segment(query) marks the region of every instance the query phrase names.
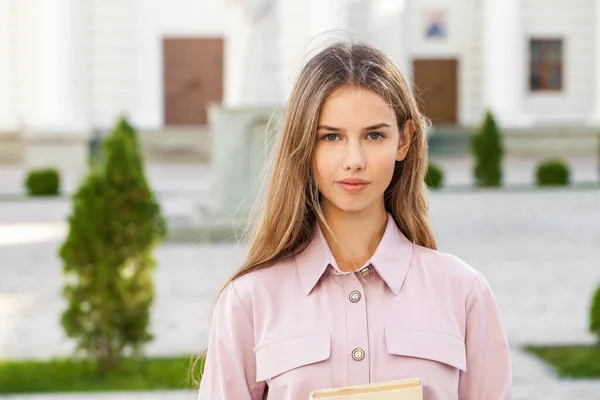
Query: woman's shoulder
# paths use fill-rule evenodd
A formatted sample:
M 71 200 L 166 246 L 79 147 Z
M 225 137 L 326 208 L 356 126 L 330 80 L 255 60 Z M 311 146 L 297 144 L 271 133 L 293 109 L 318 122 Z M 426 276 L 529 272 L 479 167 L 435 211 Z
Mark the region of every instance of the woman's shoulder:
M 445 281 L 449 280 L 458 280 L 470 287 L 481 274 L 479 270 L 456 255 L 445 251 L 437 250 L 415 245 L 413 257 L 413 266 L 417 266 L 431 277 L 438 278 Z
M 272 293 L 274 288 L 284 285 L 288 282 L 293 281 L 297 274 L 294 259 L 290 257 L 287 257 L 273 262 L 266 266 L 252 270 L 239 277 L 235 278 L 228 284 L 226 288 L 233 291 L 244 301 L 249 301 L 258 294 L 264 295 L 268 293 Z

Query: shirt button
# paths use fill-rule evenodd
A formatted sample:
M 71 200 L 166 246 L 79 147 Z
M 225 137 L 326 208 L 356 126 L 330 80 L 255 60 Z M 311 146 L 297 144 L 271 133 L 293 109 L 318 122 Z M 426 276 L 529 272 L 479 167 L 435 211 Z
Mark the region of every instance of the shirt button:
M 365 356 L 365 354 L 364 350 L 360 348 L 357 348 L 352 351 L 352 356 L 354 360 L 359 361 L 363 360 Z
M 368 267 L 364 268 L 364 269 L 360 271 L 360 273 L 363 277 L 367 275 L 371 272 L 371 269 Z
M 352 303 L 357 303 L 361 298 L 361 294 L 360 292 L 355 290 L 350 293 L 349 298 Z

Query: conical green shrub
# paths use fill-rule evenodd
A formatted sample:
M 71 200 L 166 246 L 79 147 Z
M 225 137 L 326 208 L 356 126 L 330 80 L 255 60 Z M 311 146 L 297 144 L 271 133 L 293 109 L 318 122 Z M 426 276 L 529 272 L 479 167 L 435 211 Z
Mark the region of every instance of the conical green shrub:
M 144 175 L 144 165 L 138 146 L 136 133 L 124 117 L 120 119 L 104 143 L 102 165 L 92 170 L 73 196 L 73 208 L 69 220 L 69 233 L 59 252 L 67 282 L 63 293 L 69 305 L 62 315 L 62 325 L 67 335 L 76 341 L 78 351 L 96 360 L 100 371 L 106 373 L 117 367 L 121 359 L 128 354 L 140 354 L 143 344 L 153 339 L 148 329 L 154 293 L 152 275 L 155 263 L 152 253 L 155 247 L 166 235 L 166 224 L 159 205 Z
M 600 345 L 600 284 L 596 289 L 591 301 L 590 314 L 589 329 L 592 334 L 596 336 L 598 345 Z
M 484 187 L 494 187 L 501 186 L 502 182 L 502 162 L 504 154 L 504 150 L 499 129 L 495 120 L 491 112 L 487 110 L 483 123 L 474 136 L 472 137 L 471 146 L 475 161 L 474 170 L 474 175 L 477 186 Z

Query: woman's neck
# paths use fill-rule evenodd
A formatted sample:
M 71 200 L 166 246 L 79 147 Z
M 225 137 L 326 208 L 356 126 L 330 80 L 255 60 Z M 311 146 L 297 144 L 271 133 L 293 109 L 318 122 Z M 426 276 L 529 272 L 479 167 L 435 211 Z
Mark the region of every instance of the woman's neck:
M 320 226 L 324 236 L 341 271 L 354 271 L 362 267 L 371 257 L 377 248 L 386 230 L 388 217 L 385 208 L 383 206 L 354 213 L 345 212 L 334 207 L 325 205 L 323 209 L 325 218 L 334 235 L 323 226 Z

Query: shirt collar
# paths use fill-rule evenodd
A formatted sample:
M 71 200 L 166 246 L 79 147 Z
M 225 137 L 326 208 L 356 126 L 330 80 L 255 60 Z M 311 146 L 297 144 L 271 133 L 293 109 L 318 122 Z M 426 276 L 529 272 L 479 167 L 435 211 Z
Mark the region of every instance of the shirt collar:
M 397 226 L 392 216 L 388 212 L 388 219 L 387 226 L 381 241 L 369 262 L 375 269 L 393 293 L 397 296 L 403 284 L 412 260 L 413 250 L 413 245 L 404 235 Z M 309 295 L 327 269 L 328 265 L 337 265 L 318 223 L 316 223 L 315 232 L 312 239 L 304 250 L 295 256 L 296 267 L 305 293 Z

